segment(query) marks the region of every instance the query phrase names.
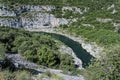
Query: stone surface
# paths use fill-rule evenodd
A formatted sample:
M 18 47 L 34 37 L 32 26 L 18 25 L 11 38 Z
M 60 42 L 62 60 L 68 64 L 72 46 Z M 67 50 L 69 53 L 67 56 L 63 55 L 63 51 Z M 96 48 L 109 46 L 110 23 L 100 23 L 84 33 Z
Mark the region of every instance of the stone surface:
M 5 59 L 10 62 L 10 63 L 14 65 L 15 68 L 21 68 L 26 69 L 37 70 L 39 68 L 38 65 L 34 64 L 34 63 L 27 61 L 23 59 L 22 58 L 20 54 L 5 54 Z
M 103 23 L 106 23 L 114 21 L 112 20 L 114 19 L 106 18 L 96 18 L 96 21 Z
M 82 69 L 83 67 L 82 66 L 82 62 L 76 55 L 70 47 L 63 45 L 62 45 L 59 50 L 62 54 L 68 54 L 72 56 L 75 64 L 76 65 L 78 66 L 78 69 Z
M 15 16 L 17 15 L 13 12 L 15 11 L 12 11 L 6 7 L 5 6 L 4 4 L 0 4 L 0 16 Z
M 17 28 L 22 27 L 22 23 L 21 19 L 17 18 L 0 18 L 0 26 L 6 26 L 13 27 Z
M 1 15 L 0 20 L 0 26 L 4 26 L 17 27 L 22 27 L 26 29 L 27 28 L 32 28 L 30 29 L 35 28 L 35 29 L 37 28 L 42 29 L 40 28 L 56 27 L 57 27 L 62 24 L 68 24 L 70 20 L 63 18 L 57 18 L 53 15 L 46 12 L 49 11 L 51 11 L 56 8 L 53 6 L 47 6 L 49 5 L 43 6 L 41 5 L 37 6 L 31 5 L 27 5 L 13 6 L 13 9 L 10 8 L 5 6 L 6 5 L 0 4 L 0 17 Z
M 115 8 L 116 7 L 115 4 L 113 4 L 106 9 L 108 10 L 112 10 L 112 12 L 110 13 L 114 14 L 118 12 Z
M 17 27 L 22 27 L 26 29 L 34 29 L 32 28 L 36 29 L 38 28 L 41 29 L 47 28 L 46 29 L 50 27 L 58 27 L 60 25 L 68 24 L 77 20 L 78 19 L 69 19 L 61 18 L 57 18 L 52 14 L 47 13 L 49 12 L 56 9 L 55 6 L 47 5 L 35 5 L 37 6 L 33 5 L 13 5 L 13 6 L 11 9 L 9 6 L 2 4 L 0 4 L 0 26 L 4 26 Z M 73 7 L 66 6 L 62 8 L 62 11 L 66 10 L 73 11 L 73 12 L 82 14 L 88 11 L 90 9 L 86 8 L 83 10 L 79 9 L 81 8 Z
M 65 10 L 71 11 L 75 13 L 83 14 L 87 12 L 87 11 L 90 9 L 86 8 L 83 10 L 79 8 L 75 7 L 72 7 L 66 6 L 62 8 L 62 11 L 67 11 Z

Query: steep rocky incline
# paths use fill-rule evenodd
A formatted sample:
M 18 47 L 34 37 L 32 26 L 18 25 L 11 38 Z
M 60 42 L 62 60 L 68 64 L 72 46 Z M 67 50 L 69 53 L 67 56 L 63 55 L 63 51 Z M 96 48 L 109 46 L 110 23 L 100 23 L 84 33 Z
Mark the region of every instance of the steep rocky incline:
M 62 18 L 57 18 L 53 15 L 46 12 L 49 11 L 50 11 L 55 8 L 52 6 L 34 6 L 30 5 L 18 6 L 12 9 L 2 4 L 0 4 L 0 17 L 1 15 L 0 20 L 0 26 L 7 26 L 16 27 L 31 28 L 47 28 L 52 26 L 55 27 L 60 25 L 61 24 L 68 24 L 70 20 L 69 20 Z
M 15 68 L 13 69 L 17 68 L 16 69 L 22 68 L 27 69 L 37 70 L 39 68 L 38 65 L 35 64 L 31 62 L 29 62 L 23 59 L 21 55 L 19 54 L 5 54 L 5 62 L 9 63 L 9 64 L 13 66 L 10 66 Z
M 27 28 L 31 29 L 35 28 L 33 29 L 40 28 L 38 29 L 42 28 L 55 27 L 57 27 L 62 24 L 67 24 L 75 20 L 70 19 L 60 18 L 55 17 L 54 15 L 49 13 L 49 12 L 53 12 L 51 11 L 56 10 L 55 6 L 51 6 L 45 5 L 47 6 L 37 5 L 38 6 L 32 5 L 25 5 L 13 6 L 12 8 L 9 6 L 2 4 L 0 4 L 0 26 L 4 26 L 17 27 L 22 27 L 27 29 Z M 82 11 L 80 8 L 74 7 L 66 7 L 68 6 L 64 7 L 60 10 L 64 11 L 68 10 L 71 11 L 81 14 L 85 13 L 86 11 L 87 13 L 87 8 L 84 8 L 86 9 Z

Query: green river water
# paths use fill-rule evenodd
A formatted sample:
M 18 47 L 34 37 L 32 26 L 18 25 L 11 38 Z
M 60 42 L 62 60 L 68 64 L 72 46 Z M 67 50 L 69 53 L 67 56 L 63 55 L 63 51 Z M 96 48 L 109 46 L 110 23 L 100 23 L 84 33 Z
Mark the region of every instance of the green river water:
M 91 55 L 90 56 L 90 52 L 89 54 L 85 49 L 82 48 L 81 44 L 80 44 L 77 42 L 69 38 L 62 35 L 52 33 L 40 32 L 40 34 L 45 34 L 50 35 L 54 38 L 61 41 L 62 42 L 66 45 L 70 47 L 74 52 L 79 59 L 81 59 L 82 63 L 82 65 L 84 68 L 89 65 L 89 64 L 91 60 L 91 59 L 95 58 Z

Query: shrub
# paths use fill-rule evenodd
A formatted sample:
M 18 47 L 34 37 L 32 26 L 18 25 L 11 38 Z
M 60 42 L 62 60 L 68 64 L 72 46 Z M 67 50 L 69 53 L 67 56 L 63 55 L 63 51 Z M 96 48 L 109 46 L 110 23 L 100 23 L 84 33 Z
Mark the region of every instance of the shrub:
M 88 74 L 86 78 L 88 78 L 88 80 L 119 80 L 120 78 L 119 74 L 120 64 L 119 60 L 120 52 L 120 48 L 119 50 L 120 47 L 118 46 L 113 48 L 111 49 L 113 50 L 109 50 L 108 53 L 107 53 L 103 55 L 101 56 L 103 56 L 101 60 L 94 60 L 92 64 L 88 67 L 86 71 Z
M 6 70 L 4 71 L 0 71 L 0 80 L 15 80 L 15 74 L 9 71 L 10 70 Z
M 20 71 L 16 72 L 16 80 L 31 80 L 31 76 L 30 76 L 29 72 L 25 71 Z

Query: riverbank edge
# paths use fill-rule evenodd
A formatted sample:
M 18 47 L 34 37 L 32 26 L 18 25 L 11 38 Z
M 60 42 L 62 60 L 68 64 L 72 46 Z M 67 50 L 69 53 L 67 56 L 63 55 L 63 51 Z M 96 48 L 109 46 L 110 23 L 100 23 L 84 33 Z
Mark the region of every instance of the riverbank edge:
M 79 43 L 79 45 L 80 43 L 83 48 L 84 49 L 89 53 L 96 58 L 100 59 L 98 58 L 100 58 L 100 54 L 104 49 L 104 48 L 99 46 L 94 42 L 86 42 L 85 39 L 79 36 L 79 37 L 74 36 L 76 35 L 70 34 L 66 31 L 64 29 L 63 31 L 59 29 L 55 29 L 52 28 L 48 29 L 25 29 L 31 32 L 44 32 L 57 34 L 62 35 L 71 39 Z

